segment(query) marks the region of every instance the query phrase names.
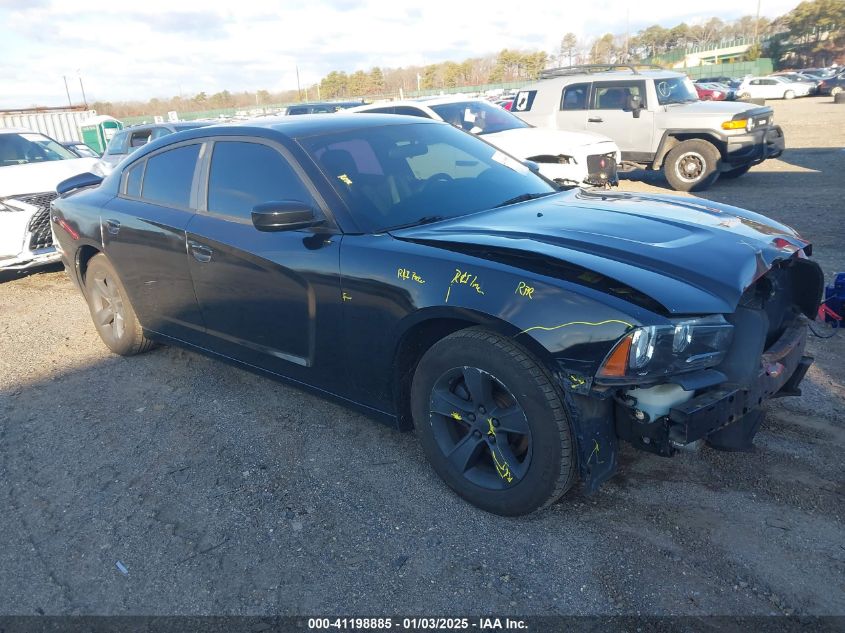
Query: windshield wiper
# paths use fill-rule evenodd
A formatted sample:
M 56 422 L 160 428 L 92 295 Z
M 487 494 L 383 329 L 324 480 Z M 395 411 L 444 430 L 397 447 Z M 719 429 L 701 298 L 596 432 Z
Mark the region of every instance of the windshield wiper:
M 501 203 L 496 205 L 492 208 L 498 208 L 514 204 L 531 200 L 550 195 L 557 193 L 553 191 L 554 192 L 530 193 L 525 193 L 507 200 Z
M 436 215 L 431 215 L 427 216 L 424 216 L 412 222 L 407 223 L 390 227 L 384 230 L 388 231 L 411 227 L 414 226 L 422 225 L 440 221 L 446 219 L 444 216 Z

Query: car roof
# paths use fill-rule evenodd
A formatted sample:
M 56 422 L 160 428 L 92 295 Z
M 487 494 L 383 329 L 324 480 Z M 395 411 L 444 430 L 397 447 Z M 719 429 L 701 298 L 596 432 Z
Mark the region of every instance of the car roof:
M 560 84 L 580 83 L 586 80 L 591 81 L 607 81 L 647 79 L 664 79 L 686 77 L 684 73 L 674 71 L 662 70 L 640 70 L 635 73 L 629 70 L 609 70 L 611 71 L 574 73 L 539 80 L 538 83 L 549 84 L 556 82 Z
M 424 124 L 445 125 L 440 122 L 421 117 L 386 114 L 372 114 L 365 117 L 348 113 L 330 115 L 322 114 L 309 114 L 292 117 L 283 116 L 265 117 L 230 123 L 223 123 L 200 127 L 163 137 L 141 147 L 136 153 L 138 157 L 173 143 L 212 136 L 257 136 L 266 137 L 281 136 L 288 140 L 320 135 L 332 132 L 344 132 L 358 129 L 413 124 Z

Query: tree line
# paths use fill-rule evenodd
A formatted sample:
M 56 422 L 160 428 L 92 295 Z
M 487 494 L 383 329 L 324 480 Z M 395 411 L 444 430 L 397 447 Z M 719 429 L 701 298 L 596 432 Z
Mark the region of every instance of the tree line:
M 505 49 L 497 53 L 426 65 L 395 68 L 375 67 L 350 73 L 335 69 L 317 82 L 296 90 L 273 93 L 266 91 L 231 93 L 227 89 L 211 95 L 201 92 L 191 97 L 154 98 L 146 102 L 96 103 L 91 106 L 99 112 L 119 118 L 151 113 L 203 111 L 230 108 L 248 109 L 267 105 L 309 100 L 392 96 L 424 90 L 434 90 L 536 79 L 542 70 L 549 67 L 589 63 L 667 63 L 666 55 L 678 55 L 695 48 L 705 49 L 740 41 L 755 42 L 745 57 L 752 59 L 762 55 L 774 58 L 776 66 L 797 67 L 824 65 L 845 60 L 845 0 L 805 0 L 790 12 L 773 20 L 748 15 L 730 22 L 714 17 L 696 24 L 681 23 L 668 28 L 655 24 L 633 33 L 608 33 L 586 40 L 579 39 L 574 33 L 565 33 L 554 51 L 525 51 Z

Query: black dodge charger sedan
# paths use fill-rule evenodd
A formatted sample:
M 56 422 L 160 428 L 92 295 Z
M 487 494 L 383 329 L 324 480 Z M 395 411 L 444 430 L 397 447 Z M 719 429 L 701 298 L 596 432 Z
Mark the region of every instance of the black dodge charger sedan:
M 181 345 L 334 398 L 416 433 L 433 468 L 459 495 L 487 511 L 511 516 L 530 512 L 558 500 L 579 478 L 590 492 L 615 473 L 620 439 L 663 456 L 703 443 L 725 450 L 747 450 L 762 420 L 761 404 L 768 398 L 794 394 L 812 359 L 805 356 L 806 320 L 816 312 L 824 279 L 807 243 L 795 231 L 758 214 L 701 199 L 579 190 L 562 192 L 515 158 L 447 124 L 407 117 L 338 115 L 283 118 L 239 125 L 205 127 L 164 137 L 137 151 L 104 180 L 88 174 L 64 182 L 53 205 L 52 226 L 69 275 L 81 288 L 103 342 L 116 354 L 131 355 L 148 350 L 154 342 Z

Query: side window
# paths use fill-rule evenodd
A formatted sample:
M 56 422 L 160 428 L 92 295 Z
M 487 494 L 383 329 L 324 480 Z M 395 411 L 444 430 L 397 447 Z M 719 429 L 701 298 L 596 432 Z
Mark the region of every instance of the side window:
M 394 110 L 394 114 L 402 115 L 415 116 L 425 118 L 430 118 L 424 112 L 417 108 L 409 106 L 397 106 Z
M 760 85 L 760 80 L 754 79 L 749 82 L 751 86 L 752 85 Z
M 288 115 L 299 115 L 308 113 L 308 108 L 300 106 L 296 106 L 294 107 L 289 107 L 286 111 Z
M 250 220 L 253 207 L 259 204 L 272 201 L 295 200 L 313 203 L 312 196 L 285 158 L 276 150 L 264 144 L 236 141 L 219 141 L 214 143 L 208 186 L 208 211 Z
M 163 128 L 154 128 L 151 133 L 149 140 L 151 141 L 162 137 L 171 134 L 171 130 L 161 127 Z
M 616 83 L 601 85 L 597 83 L 593 92 L 592 103 L 592 109 L 609 110 L 625 110 L 628 106 L 630 96 L 639 96 L 642 104 L 646 103 L 644 92 L 641 84 L 634 82 L 629 83 L 621 82 L 614 82 Z
M 370 113 L 389 114 L 393 114 L 396 109 L 392 106 L 384 106 L 386 107 L 381 107 L 364 110 L 362 113 Z
M 513 102 L 511 110 L 519 112 L 530 111 L 537 93 L 536 89 L 529 91 L 522 91 L 518 92 Z
M 124 192 L 126 196 L 137 198 L 141 198 L 141 186 L 143 173 L 146 162 L 142 160 L 128 170 L 125 179 L 125 187 Z
M 133 132 L 130 139 L 130 148 L 135 148 L 140 147 L 144 145 L 149 142 L 151 134 L 151 130 L 147 129 Z
M 147 165 L 144 175 L 141 196 L 144 200 L 178 208 L 188 208 L 190 204 L 190 195 L 200 144 L 194 144 L 180 147 L 157 154 L 147 159 Z
M 427 146 L 428 151 L 424 154 L 405 158 L 415 177 L 419 180 L 426 180 L 435 174 L 443 173 L 454 179 L 477 177 L 487 166 L 472 156 L 453 146 L 442 143 L 435 143 Z
M 572 84 L 565 87 L 562 93 L 560 110 L 583 110 L 587 108 L 590 84 L 584 83 L 582 84 Z
M 126 142 L 129 132 L 127 131 L 121 131 L 113 137 L 108 146 L 105 154 L 115 155 L 126 154 L 125 148 Z

